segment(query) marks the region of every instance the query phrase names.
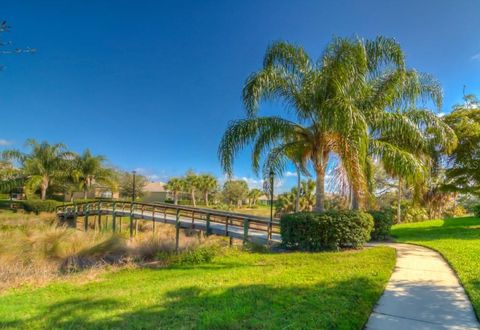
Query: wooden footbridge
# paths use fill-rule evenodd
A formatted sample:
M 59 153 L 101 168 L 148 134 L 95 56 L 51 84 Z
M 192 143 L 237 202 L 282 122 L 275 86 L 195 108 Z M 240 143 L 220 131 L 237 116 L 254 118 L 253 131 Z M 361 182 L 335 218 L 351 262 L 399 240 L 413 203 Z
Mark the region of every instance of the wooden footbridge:
M 281 242 L 279 220 L 223 211 L 162 203 L 149 203 L 118 201 L 96 201 L 92 202 L 75 203 L 63 205 L 56 208 L 57 217 L 64 221 L 69 221 L 72 226 L 82 228 L 87 231 L 91 222 L 96 220 L 98 224 L 102 223 L 101 216 L 110 216 L 111 222 L 111 229 L 114 233 L 120 231 L 123 225 L 116 220 L 128 217 L 130 237 L 134 237 L 136 221 L 151 221 L 153 231 L 157 223 L 162 223 L 175 225 L 177 248 L 180 229 L 190 229 L 201 230 L 208 235 L 212 234 L 230 237 L 230 242 L 234 239 L 239 239 L 245 242 L 249 241 L 262 244 Z

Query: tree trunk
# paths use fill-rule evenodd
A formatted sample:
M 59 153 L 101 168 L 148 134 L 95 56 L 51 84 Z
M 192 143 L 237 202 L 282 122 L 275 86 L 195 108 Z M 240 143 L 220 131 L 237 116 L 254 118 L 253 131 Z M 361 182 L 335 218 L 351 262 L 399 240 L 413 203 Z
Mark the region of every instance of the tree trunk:
M 399 178 L 398 183 L 398 195 L 397 204 L 398 202 L 397 209 L 397 222 L 400 223 L 401 223 L 401 210 L 402 192 L 402 188 L 401 186 L 402 182 L 401 178 Z
M 44 200 L 46 199 L 46 193 L 48 188 L 49 182 L 48 178 L 44 177 L 42 181 L 40 189 L 41 189 L 41 199 Z
M 300 199 L 301 181 L 301 174 L 298 167 L 296 167 L 297 173 L 297 188 L 295 206 L 295 212 L 299 212 L 300 210 Z
M 192 190 L 191 193 L 191 197 L 193 205 L 193 207 L 196 207 L 195 192 L 195 190 Z
M 88 197 L 88 191 L 86 187 L 84 190 L 84 199 L 85 201 Z
M 205 196 L 204 197 L 206 206 L 209 206 L 208 193 L 208 191 L 205 191 Z
M 316 204 L 314 210 L 316 212 L 324 212 L 325 189 L 325 168 L 321 165 L 316 167 Z
M 178 192 L 174 192 L 174 205 L 178 205 Z

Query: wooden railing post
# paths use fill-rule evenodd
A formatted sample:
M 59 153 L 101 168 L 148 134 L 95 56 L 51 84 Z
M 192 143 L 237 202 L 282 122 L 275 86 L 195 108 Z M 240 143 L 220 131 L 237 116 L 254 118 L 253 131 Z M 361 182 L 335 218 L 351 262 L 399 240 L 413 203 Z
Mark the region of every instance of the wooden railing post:
M 130 239 L 134 238 L 133 237 L 134 224 L 133 223 L 133 203 L 131 203 L 130 212 Z
M 97 219 L 98 223 L 99 231 L 102 231 L 101 214 L 101 203 L 99 202 L 97 202 Z
M 89 209 L 89 204 L 85 204 L 87 205 L 84 205 L 84 231 L 87 232 L 88 230 L 88 225 Z
M 209 236 L 211 232 L 210 227 L 210 215 L 211 217 L 210 213 L 207 213 L 206 220 L 206 233 L 207 237 Z
M 192 216 L 191 229 L 194 229 L 194 223 L 195 215 L 195 211 L 192 211 Z
M 229 236 L 228 232 L 229 224 L 229 216 L 226 216 L 225 227 L 225 236 L 229 237 L 227 236 Z
M 113 202 L 112 207 L 112 232 L 115 233 L 116 231 L 116 204 L 117 203 Z
M 176 214 L 176 224 L 175 222 L 176 228 L 176 243 L 175 247 L 176 251 L 178 251 L 179 245 L 179 240 L 180 222 L 180 209 L 177 209 Z
M 243 244 L 245 244 L 247 242 L 248 238 L 249 226 L 249 222 L 248 218 L 245 218 L 243 224 L 244 230 L 243 237 L 244 235 L 243 240 Z
M 155 234 L 156 225 L 155 220 L 155 205 L 152 210 L 152 226 L 153 234 Z

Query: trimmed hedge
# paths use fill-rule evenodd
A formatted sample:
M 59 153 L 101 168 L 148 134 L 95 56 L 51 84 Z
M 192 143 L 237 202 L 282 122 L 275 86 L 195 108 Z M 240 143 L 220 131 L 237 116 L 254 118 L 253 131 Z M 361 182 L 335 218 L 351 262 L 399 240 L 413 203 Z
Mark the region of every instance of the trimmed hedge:
M 286 214 L 281 219 L 281 229 L 282 243 L 286 249 L 295 249 L 307 251 L 336 250 L 346 247 L 351 247 L 355 248 L 363 246 L 370 238 L 370 234 L 373 228 L 374 224 L 373 218 L 370 214 L 356 211 L 328 211 L 323 213 L 304 213 Z
M 55 212 L 55 208 L 58 206 L 64 204 L 61 202 L 59 202 L 55 200 L 25 200 L 20 203 L 22 204 L 25 211 L 29 212 L 33 212 L 37 213 L 42 212 Z
M 393 224 L 393 215 L 392 211 L 388 210 L 381 210 L 379 211 L 369 211 L 369 213 L 373 218 L 374 224 L 374 228 L 371 234 L 371 239 L 376 240 L 383 240 L 387 238 L 390 232 L 390 230 Z

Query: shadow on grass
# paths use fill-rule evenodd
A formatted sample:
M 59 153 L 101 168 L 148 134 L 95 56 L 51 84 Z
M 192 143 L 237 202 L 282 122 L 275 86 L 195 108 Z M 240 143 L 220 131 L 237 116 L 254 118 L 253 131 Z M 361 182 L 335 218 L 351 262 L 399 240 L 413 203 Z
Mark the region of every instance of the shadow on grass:
M 336 329 L 340 328 L 359 329 L 363 326 L 382 291 L 382 284 L 359 276 L 348 281 L 323 283 L 307 286 L 288 286 L 248 285 L 225 288 L 215 288 L 205 289 L 195 286 L 168 292 L 149 303 L 138 306 L 139 299 L 125 302 L 125 296 L 121 301 L 113 298 L 68 299 L 37 309 L 34 315 L 15 320 L 0 320 L 0 328 L 30 328 L 107 329 L 114 328 L 199 329 L 287 329 L 309 328 Z

